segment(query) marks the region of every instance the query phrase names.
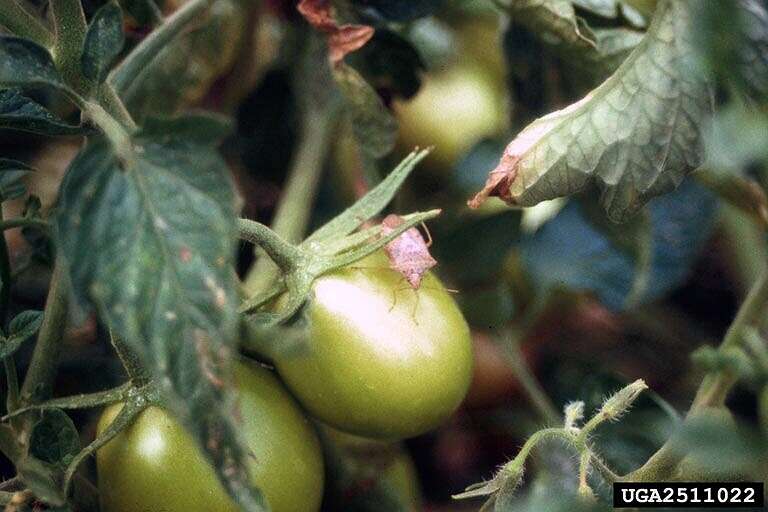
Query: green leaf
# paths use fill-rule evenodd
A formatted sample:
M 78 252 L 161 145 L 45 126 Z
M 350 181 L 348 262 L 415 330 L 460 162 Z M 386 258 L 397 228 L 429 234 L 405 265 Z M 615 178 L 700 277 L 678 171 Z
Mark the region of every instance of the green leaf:
M 698 65 L 708 74 L 722 83 L 763 102 L 768 101 L 768 8 L 763 0 L 693 0 L 692 4 L 697 22 L 693 35 Z
M 123 17 L 121 7 L 116 3 L 110 2 L 99 9 L 95 14 L 88 28 L 84 44 L 81 60 L 83 75 L 99 84 L 104 81 L 112 65 L 123 49 L 125 40 L 123 30 Z
M 33 169 L 25 164 L 14 160 L 0 158 L 0 202 L 11 199 L 14 199 L 23 196 L 26 192 L 26 187 L 22 180 L 25 175 Z
M 63 89 L 67 89 L 54 64 L 50 53 L 44 48 L 28 40 L 11 36 L 0 35 L 0 87 L 35 86 L 51 86 Z
M 56 468 L 32 456 L 25 456 L 14 462 L 18 476 L 24 483 L 28 489 L 32 491 L 36 498 L 51 506 L 61 506 L 65 504 L 66 499 L 61 490 L 57 477 L 58 472 Z
M 9 327 L 9 338 L 13 338 L 18 337 L 26 339 L 34 335 L 41 325 L 43 317 L 43 312 L 36 310 L 28 310 L 20 313 L 11 320 Z
M 62 469 L 66 467 L 72 459 L 80 450 L 80 444 L 78 432 L 73 422 L 65 412 L 59 409 L 51 409 L 43 412 L 41 418 L 32 429 L 29 440 L 29 454 L 42 461 Z
M 571 0 L 522 0 L 509 3 L 509 14 L 517 21 L 524 24 L 533 32 L 538 34 L 545 41 L 553 45 L 562 44 L 583 49 L 595 49 L 597 44 L 595 35 L 583 19 L 577 17 Z
M 446 4 L 445 0 L 354 0 L 353 3 L 358 9 L 374 18 L 381 18 L 386 21 L 410 21 L 430 14 L 438 10 Z
M 121 86 L 128 85 L 123 97 L 135 119 L 143 119 L 146 115 L 161 116 L 170 116 L 197 102 L 204 96 L 215 81 L 229 70 L 238 54 L 238 49 L 244 43 L 249 12 L 259 4 L 252 2 L 241 2 L 237 0 L 219 0 L 213 3 L 205 16 L 205 23 L 194 25 L 192 29 L 182 33 L 163 46 L 161 51 L 134 76 L 130 73 L 124 73 L 123 65 L 129 57 L 118 66 L 110 80 Z M 156 30 L 162 30 L 163 25 Z M 185 8 L 181 7 L 177 13 Z
M 236 283 L 233 265 L 235 248 L 237 200 L 225 164 L 212 145 L 183 139 L 170 124 L 162 140 L 140 132 L 133 138 L 131 151 L 121 158 L 105 140 L 94 139 L 71 164 L 61 189 L 56 235 L 76 292 L 95 305 L 104 321 L 137 352 L 158 383 L 165 402 L 192 434 L 206 454 L 227 489 L 246 511 L 263 511 L 261 494 L 250 487 L 245 462 L 246 454 L 235 426 L 229 386 L 229 368 L 237 341 L 238 327 Z
M 708 83 L 694 71 L 689 33 L 691 20 L 689 2 L 664 1 L 659 6 L 651 27 L 642 42 L 612 76 L 579 102 L 534 121 L 508 145 L 497 168 L 491 172 L 485 187 L 470 203 L 476 207 L 489 196 L 497 196 L 514 205 L 531 206 L 545 200 L 573 194 L 595 183 L 601 190 L 601 202 L 612 220 L 619 222 L 628 218 L 652 198 L 676 187 L 686 175 L 700 165 L 703 156 L 701 137 L 702 125 L 712 109 L 712 94 Z
M 414 96 L 419 90 L 421 83 L 421 74 L 426 70 L 426 66 L 418 52 L 410 42 L 396 32 L 385 29 L 377 29 L 372 38 L 363 47 L 347 56 L 347 60 L 357 69 L 369 84 L 377 91 L 386 91 L 393 96 L 408 99 Z
M 333 75 L 346 101 L 346 107 L 350 115 L 354 134 L 364 152 L 372 158 L 379 158 L 389 153 L 393 148 L 396 141 L 397 131 L 397 123 L 376 92 L 362 77 L 358 72 L 348 65 L 341 63 L 333 67 Z
M 418 163 L 428 155 L 429 150 L 423 150 L 418 152 L 414 152 L 407 156 L 385 179 L 349 208 L 317 230 L 302 243 L 310 246 L 312 243 L 326 241 L 347 235 L 359 227 L 368 219 L 379 213 L 392 199 L 401 185 Z
M 225 116 L 207 112 L 195 112 L 172 118 L 146 117 L 142 130 L 145 136 L 151 137 L 156 141 L 168 138 L 181 138 L 190 143 L 200 144 L 210 146 L 216 146 L 234 131 L 233 121 Z
M 21 94 L 18 90 L 12 89 L 0 90 L 0 128 L 4 128 L 46 135 L 73 135 L 82 133 L 86 131 L 84 127 L 67 123 L 56 116 L 41 105 Z
M 602 17 L 614 19 L 623 16 L 634 22 L 638 14 L 634 9 L 641 9 L 643 14 L 648 14 L 648 9 L 640 5 L 649 1 L 640 0 L 640 2 L 619 0 L 572 0 L 573 5 Z M 655 0 L 650 0 L 650 2 L 655 2 Z
M 29 310 L 18 314 L 11 322 L 9 328 L 9 335 L 0 342 L 0 359 L 11 355 L 27 340 L 36 334 L 42 322 L 43 315 L 41 311 Z

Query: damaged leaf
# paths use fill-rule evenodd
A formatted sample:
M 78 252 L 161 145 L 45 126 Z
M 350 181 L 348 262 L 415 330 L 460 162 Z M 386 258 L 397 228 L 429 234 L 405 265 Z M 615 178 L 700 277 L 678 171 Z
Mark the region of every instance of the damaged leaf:
M 438 263 L 431 255 L 428 245 L 416 227 L 408 229 L 384 247 L 392 268 L 403 275 L 413 289 L 419 289 L 424 274 Z M 403 218 L 394 214 L 390 214 L 382 221 L 382 236 L 387 236 L 404 222 Z
M 71 164 L 61 188 L 55 234 L 76 295 L 99 312 L 101 318 L 137 353 L 159 386 L 164 402 L 198 443 L 226 490 L 245 511 L 264 512 L 264 499 L 257 489 L 251 488 L 246 463 L 248 454 L 240 437 L 229 371 L 238 341 L 239 325 L 235 274 L 232 270 L 236 235 L 235 213 L 239 202 L 223 160 L 214 147 L 222 131 L 220 125 L 190 128 L 203 120 L 198 116 L 195 124 L 179 119 L 162 124 L 153 120 L 149 128 L 132 135 L 130 146 L 119 153 L 103 139 L 92 138 Z M 202 134 L 213 134 L 206 143 Z
M 689 30 L 691 19 L 688 2 L 662 2 L 647 35 L 612 76 L 584 98 L 566 108 L 538 119 L 525 128 L 507 147 L 496 169 L 491 172 L 484 188 L 468 203 L 476 209 L 488 196 L 498 196 L 511 205 L 532 206 L 544 200 L 574 194 L 594 182 L 601 190 L 601 202 L 609 217 L 616 222 L 624 221 L 653 197 L 675 188 L 702 160 L 701 126 L 712 110 L 712 96 L 708 82 L 694 71 Z
M 334 17 L 330 0 L 302 0 L 297 7 L 299 11 L 310 24 L 317 30 L 326 34 L 329 51 L 329 58 L 332 64 L 339 64 L 346 55 L 364 46 L 373 36 L 374 28 L 368 25 L 352 24 L 339 24 Z

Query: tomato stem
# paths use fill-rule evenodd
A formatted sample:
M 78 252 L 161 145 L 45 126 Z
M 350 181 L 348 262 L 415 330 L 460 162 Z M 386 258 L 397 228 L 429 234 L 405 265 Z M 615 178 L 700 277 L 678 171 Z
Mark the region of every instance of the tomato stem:
M 69 301 L 68 282 L 61 262 L 57 262 L 54 267 L 43 319 L 37 341 L 26 376 L 21 389 L 21 400 L 23 404 L 31 404 L 39 401 L 50 395 L 53 382 L 56 373 L 58 357 L 67 321 Z
M 295 155 L 280 202 L 275 212 L 271 227 L 275 233 L 289 243 L 297 243 L 301 241 L 307 230 L 314 201 L 328 148 L 328 139 L 333 121 L 332 108 L 321 112 L 310 109 L 306 113 L 303 125 L 303 134 Z M 266 289 L 278 276 L 278 270 L 270 260 L 257 255 L 257 259 L 244 280 L 244 288 L 247 296 L 251 297 Z
M 734 320 L 725 335 L 717 351 L 722 353 L 741 345 L 746 331 L 750 328 L 758 327 L 764 319 L 768 305 L 768 268 L 764 268 L 761 276 L 754 284 L 741 306 Z M 659 480 L 668 477 L 685 455 L 685 450 L 678 446 L 678 436 L 673 436 L 639 468 L 622 479 L 633 481 Z M 738 379 L 730 369 L 722 369 L 708 373 L 702 381 L 687 416 L 688 418 L 705 408 L 722 406 L 728 394 Z
M 260 223 L 247 219 L 240 218 L 238 224 L 240 238 L 246 240 L 263 249 L 285 274 L 293 270 L 299 265 L 303 258 L 302 254 L 300 249 L 283 239 L 274 231 Z

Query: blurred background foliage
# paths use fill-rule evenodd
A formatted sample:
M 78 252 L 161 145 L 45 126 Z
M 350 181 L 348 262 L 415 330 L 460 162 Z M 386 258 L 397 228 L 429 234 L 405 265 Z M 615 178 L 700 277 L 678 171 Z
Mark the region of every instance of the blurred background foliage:
M 455 294 L 475 334 L 476 374 L 469 396 L 452 421 L 438 431 L 393 447 L 325 431 L 330 473 L 326 509 L 350 511 L 477 510 L 478 503 L 453 503 L 449 495 L 492 475 L 547 418 L 530 403 L 518 377 L 521 360 L 557 406 L 580 398 L 592 412 L 608 393 L 639 377 L 652 387 L 623 421 L 601 429 L 597 441 L 608 463 L 622 474 L 640 466 L 663 442 L 679 422 L 705 369 L 724 361 L 690 354 L 721 339 L 746 291 L 767 262 L 768 201 L 768 11 L 760 0 L 696 0 L 696 65 L 716 84 L 718 111 L 705 132 L 706 165 L 673 192 L 653 200 L 639 218 L 619 227 L 607 221 L 592 192 L 515 211 L 492 201 L 475 212 L 464 206 L 495 166 L 507 141 L 534 119 L 576 101 L 611 74 L 643 36 L 653 12 L 655 0 L 547 0 L 573 14 L 554 21 L 516 0 L 339 0 L 333 3 L 340 21 L 370 24 L 377 30 L 372 40 L 345 60 L 355 75 L 329 92 L 344 104 L 331 135 L 319 149 L 326 170 L 312 218 L 317 225 L 363 194 L 415 145 L 435 148 L 397 198 L 395 210 L 442 208 L 445 213 L 430 225 L 439 274 Z M 311 31 L 289 0 L 218 0 L 206 21 L 170 45 L 144 73 L 151 77 L 130 93 L 129 107 L 138 116 L 174 113 L 203 106 L 234 116 L 238 127 L 223 148 L 244 200 L 244 216 L 269 223 L 302 134 L 307 102 L 327 81 L 308 49 Z M 684 437 L 692 454 L 683 461 L 704 478 L 768 475 L 766 375 L 744 369 L 747 375 L 728 401 L 732 413 L 720 409 L 688 427 Z M 80 313 L 80 325 L 69 330 L 57 395 L 94 391 L 121 382 L 121 372 L 99 324 Z M 63 170 L 78 148 L 74 141 L 0 131 L 0 154 L 34 163 L 27 183 L 39 204 L 5 203 L 10 211 L 52 207 Z M 575 502 L 574 459 L 556 442 L 538 451 L 519 497 L 501 506 L 507 511 L 573 511 L 589 506 Z M 19 276 L 13 294 L 21 309 L 40 308 L 46 294 L 48 242 L 41 232 L 9 231 L 9 243 Z M 158 15 L 153 4 L 144 0 L 123 0 L 129 47 L 146 37 Z M 70 121 L 72 113 L 56 96 L 34 98 Z M 92 435 L 94 417 L 77 411 L 71 415 L 84 437 Z M 156 2 L 163 14 L 176 10 L 185 0 Z M 577 26 L 584 39 L 572 40 L 562 21 Z M 242 247 L 241 271 L 251 265 L 252 252 Z M 89 16 L 102 4 L 98 0 L 84 1 Z M 12 468 L 4 463 L 0 477 L 12 475 Z M 35 0 L 34 8 L 45 11 L 45 0 Z M 604 495 L 609 488 L 597 482 L 595 488 Z

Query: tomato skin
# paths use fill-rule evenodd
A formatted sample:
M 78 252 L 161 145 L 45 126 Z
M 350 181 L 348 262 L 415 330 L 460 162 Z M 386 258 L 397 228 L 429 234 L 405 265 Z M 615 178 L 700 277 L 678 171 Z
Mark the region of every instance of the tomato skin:
M 468 390 L 473 366 L 472 348 L 467 324 L 453 299 L 435 277 L 427 272 L 419 290 L 410 289 L 400 274 L 390 268 L 384 252 L 378 252 L 346 268 L 323 276 L 315 281 L 308 309 L 310 335 L 307 347 L 278 357 L 275 364 L 285 383 L 311 413 L 329 425 L 346 432 L 372 438 L 397 439 L 415 436 L 432 429 L 444 421 L 459 405 Z
M 239 512 L 239 508 L 226 494 L 210 466 L 206 463 L 189 434 L 165 410 L 150 406 L 129 427 L 97 452 L 97 461 L 102 512 Z M 250 363 L 241 362 L 236 365 L 235 374 L 245 437 L 254 456 L 249 467 L 253 483 L 261 489 L 274 512 L 306 512 L 319 510 L 324 482 L 324 467 L 320 444 L 315 432 L 292 398 L 270 371 Z M 104 411 L 98 425 L 98 433 L 102 432 L 123 406 L 115 403 Z

